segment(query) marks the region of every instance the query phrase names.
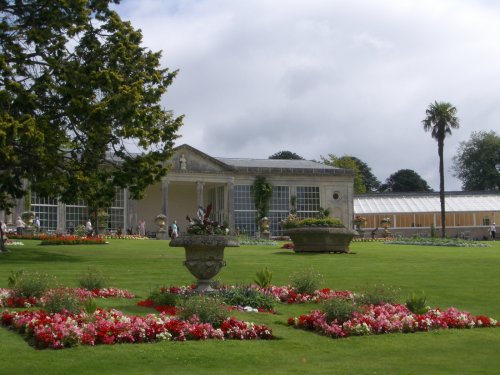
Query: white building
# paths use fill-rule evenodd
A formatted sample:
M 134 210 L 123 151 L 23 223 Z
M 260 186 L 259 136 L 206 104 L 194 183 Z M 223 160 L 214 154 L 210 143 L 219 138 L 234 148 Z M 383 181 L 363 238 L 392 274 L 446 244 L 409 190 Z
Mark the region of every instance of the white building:
M 278 235 L 282 232 L 278 222 L 289 215 L 292 197 L 296 197 L 296 206 L 299 216 L 310 217 L 317 213 L 320 207 L 330 210 L 330 216 L 340 218 L 347 227 L 352 227 L 353 209 L 353 171 L 344 169 L 331 167 L 314 161 L 299 160 L 221 158 L 208 155 L 188 145 L 183 145 L 174 149 L 173 157 L 167 162 L 170 166 L 170 170 L 162 182 L 148 187 L 145 192 L 145 197 L 140 200 L 130 200 L 126 189 L 118 191 L 112 206 L 108 210 L 108 230 L 131 229 L 135 234 L 139 220 L 146 220 L 146 232 L 152 233 L 156 232 L 155 216 L 161 213 L 165 214 L 169 225 L 176 219 L 181 231 L 187 226 L 186 215 L 194 216 L 199 206 L 206 207 L 210 202 L 213 206 L 214 219 L 220 222 L 227 222 L 232 230 L 253 234 L 256 230 L 256 212 L 251 191 L 256 176 L 263 176 L 274 187 L 269 212 L 271 235 Z M 31 208 L 41 220 L 41 227 L 46 230 L 64 232 L 70 227 L 82 224 L 88 217 L 87 207 L 83 201 L 70 205 L 64 204 L 56 199 L 47 199 L 31 195 Z M 23 211 L 25 206 L 23 199 L 17 201 L 13 214 L 6 217 L 5 213 L 0 213 L 9 222 Z

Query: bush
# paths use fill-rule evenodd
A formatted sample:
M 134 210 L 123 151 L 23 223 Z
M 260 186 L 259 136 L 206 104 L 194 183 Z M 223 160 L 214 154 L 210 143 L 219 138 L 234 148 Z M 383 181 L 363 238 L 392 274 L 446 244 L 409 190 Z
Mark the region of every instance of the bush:
M 356 296 L 355 299 L 356 303 L 360 305 L 370 305 L 368 304 L 376 305 L 388 303 L 393 304 L 397 304 L 400 299 L 400 294 L 401 292 L 399 288 L 387 286 L 380 284 L 366 289 Z
M 50 287 L 55 280 L 54 278 L 46 274 L 22 270 L 12 272 L 8 280 L 8 285 L 13 291 L 16 296 L 25 298 L 32 297 L 40 298 Z
M 413 291 L 408 297 L 405 304 L 408 309 L 415 314 L 424 314 L 428 312 L 429 308 L 427 305 L 427 298 L 423 292 L 422 293 L 421 295 L 417 295 Z
M 322 279 L 322 275 L 315 271 L 315 270 L 311 268 L 306 270 L 302 270 L 295 273 L 290 277 L 291 285 L 298 293 L 305 294 L 313 294 L 320 286 Z
M 322 304 L 322 310 L 325 314 L 325 318 L 329 323 L 335 320 L 339 323 L 343 323 L 347 321 L 352 317 L 353 313 L 360 310 L 358 306 L 351 300 L 338 298 L 330 298 L 332 299 L 325 300 Z
M 227 305 L 238 306 L 249 306 L 255 308 L 263 308 L 269 310 L 273 308 L 276 301 L 274 297 L 266 294 L 258 290 L 248 286 L 240 286 L 221 292 L 220 296 L 224 301 Z
M 79 297 L 71 289 L 59 288 L 48 291 L 44 298 L 43 306 L 46 311 L 50 313 L 59 313 L 65 310 L 71 313 L 75 314 L 79 313 L 83 310 L 85 310 L 84 301 Z
M 80 276 L 79 281 L 79 287 L 89 290 L 100 289 L 106 287 L 108 282 L 108 279 L 101 270 L 95 269 L 90 267 L 85 273 Z
M 264 269 L 256 273 L 256 279 L 254 279 L 254 281 L 259 287 L 263 288 L 267 288 L 271 286 L 272 277 L 272 273 L 265 267 Z
M 228 318 L 228 311 L 220 299 L 220 298 L 203 295 L 198 295 L 182 300 L 180 307 L 180 311 L 178 314 L 181 319 L 188 320 L 195 315 L 202 322 L 211 324 L 215 327 L 219 327 L 224 320 Z
M 155 305 L 163 306 L 167 305 L 168 306 L 176 306 L 179 296 L 173 293 L 171 293 L 165 290 L 161 289 L 162 290 L 152 291 L 148 297 L 149 300 L 153 301 Z

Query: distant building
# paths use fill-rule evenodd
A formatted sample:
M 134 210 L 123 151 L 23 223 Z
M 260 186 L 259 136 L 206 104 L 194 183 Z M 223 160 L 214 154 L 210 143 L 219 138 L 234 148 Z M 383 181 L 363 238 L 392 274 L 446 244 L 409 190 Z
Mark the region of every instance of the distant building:
M 321 207 L 330 210 L 330 216 L 340 218 L 346 226 L 351 227 L 353 215 L 353 171 L 329 166 L 314 161 L 296 160 L 223 158 L 208 155 L 188 145 L 183 145 L 174 149 L 173 157 L 167 162 L 171 167 L 166 177 L 161 182 L 147 188 L 143 200 L 131 200 L 126 189 L 118 190 L 112 206 L 108 208 L 107 228 L 111 231 L 130 228 L 135 234 L 140 220 L 146 220 L 146 232 L 152 233 L 156 231 L 155 216 L 161 213 L 166 215 L 168 226 L 176 219 L 182 233 L 187 226 L 186 215 L 195 216 L 199 206 L 206 207 L 210 202 L 213 206 L 213 218 L 220 222 L 226 222 L 232 229 L 252 235 L 256 232 L 256 213 L 251 190 L 256 176 L 263 176 L 274 187 L 269 212 L 271 236 L 283 233 L 278 223 L 290 213 L 292 197 L 296 197 L 296 207 L 299 216 L 308 217 L 315 215 Z M 31 199 L 31 208 L 41 220 L 42 230 L 66 232 L 68 228 L 84 223 L 88 216 L 88 209 L 83 201 L 70 205 L 63 204 L 56 199 L 46 199 L 32 194 Z M 13 215 L 6 217 L 8 221 L 20 214 L 25 206 L 23 199 L 17 201 Z M 0 212 L 0 219 L 6 215 Z
M 354 209 L 355 215 L 364 216 L 367 220 L 365 233 L 377 227 L 381 227 L 380 223 L 383 218 L 390 218 L 391 222 L 390 229 L 393 235 L 409 236 L 413 235 L 430 236 L 430 226 L 434 225 L 437 235 L 440 235 L 441 217 L 439 193 L 384 193 L 380 194 L 373 194 L 355 195 L 354 200 Z M 479 239 L 488 238 L 489 232 L 488 228 L 494 222 L 500 223 L 500 191 L 492 192 L 445 192 L 446 234 L 450 237 L 460 237 L 470 239 Z

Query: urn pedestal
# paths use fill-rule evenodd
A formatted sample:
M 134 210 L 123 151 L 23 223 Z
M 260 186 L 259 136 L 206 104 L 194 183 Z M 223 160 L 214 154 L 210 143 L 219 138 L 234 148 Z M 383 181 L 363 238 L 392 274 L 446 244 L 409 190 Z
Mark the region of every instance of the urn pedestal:
M 226 264 L 224 257 L 224 251 L 225 247 L 239 247 L 239 243 L 237 238 L 233 236 L 213 235 L 182 235 L 170 241 L 170 247 L 184 247 L 186 259 L 183 263 L 192 275 L 197 278 L 197 285 L 196 292 L 201 293 L 205 293 L 213 291 L 210 285 L 211 279 L 217 275 Z
M 294 251 L 297 252 L 328 253 L 349 253 L 349 245 L 354 236 L 358 234 L 356 231 L 345 228 L 323 227 L 302 227 L 300 228 L 292 228 L 286 230 L 286 234 L 290 237 L 294 244 Z

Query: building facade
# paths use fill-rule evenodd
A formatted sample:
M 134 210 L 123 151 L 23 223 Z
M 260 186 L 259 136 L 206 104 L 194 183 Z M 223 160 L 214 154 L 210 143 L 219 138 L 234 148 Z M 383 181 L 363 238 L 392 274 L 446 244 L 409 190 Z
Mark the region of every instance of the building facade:
M 437 235 L 440 235 L 441 221 L 441 214 L 439 193 L 391 193 L 356 195 L 354 199 L 354 214 L 366 218 L 365 233 L 381 227 L 381 221 L 386 218 L 390 219 L 390 229 L 393 235 L 409 236 L 416 235 L 424 237 L 430 236 L 431 226 L 435 228 Z M 480 240 L 489 238 L 489 229 L 492 224 L 500 222 L 500 191 L 490 192 L 445 192 L 446 236 Z
M 153 236 L 157 229 L 155 218 L 160 213 L 166 216 L 168 226 L 175 220 L 180 228 L 181 234 L 187 226 L 186 215 L 195 216 L 198 208 L 213 204 L 213 220 L 227 223 L 233 232 L 238 231 L 252 236 L 258 229 L 256 222 L 256 211 L 252 194 L 252 186 L 257 176 L 262 176 L 274 187 L 269 209 L 271 235 L 280 235 L 282 231 L 278 222 L 289 215 L 292 200 L 296 201 L 297 214 L 302 217 L 312 217 L 322 208 L 330 210 L 330 216 L 340 218 L 347 227 L 352 227 L 353 209 L 353 171 L 332 167 L 316 162 L 304 160 L 248 159 L 212 157 L 186 144 L 174 149 L 173 157 L 168 161 L 169 171 L 160 183 L 147 187 L 143 200 L 131 200 L 126 189 L 118 190 L 114 202 L 108 210 L 107 231 L 126 230 L 136 233 L 139 221 L 146 221 L 146 232 Z M 84 201 L 71 205 L 64 204 L 55 199 L 41 198 L 31 194 L 30 205 L 23 199 L 17 201 L 12 215 L 0 214 L 10 224 L 28 207 L 40 218 L 42 229 L 49 231 L 67 232 L 69 228 L 82 224 L 88 219 L 88 211 Z

